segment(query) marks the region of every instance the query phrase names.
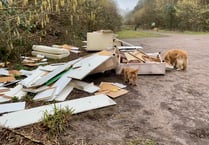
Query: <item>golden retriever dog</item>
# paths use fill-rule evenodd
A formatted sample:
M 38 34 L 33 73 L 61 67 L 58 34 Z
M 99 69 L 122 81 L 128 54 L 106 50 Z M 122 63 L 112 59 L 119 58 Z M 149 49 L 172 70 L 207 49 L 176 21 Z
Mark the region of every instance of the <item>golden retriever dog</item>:
M 124 69 L 123 67 L 123 71 L 124 79 L 125 83 L 128 83 L 130 85 L 134 85 L 135 87 L 136 83 L 138 76 L 138 72 L 139 70 L 138 69 L 134 69 L 129 67 L 125 67 Z
M 188 55 L 186 51 L 179 49 L 170 49 L 172 50 L 168 50 L 165 55 L 164 60 L 167 63 L 171 65 L 177 70 L 184 70 L 184 72 L 187 68 L 188 62 Z

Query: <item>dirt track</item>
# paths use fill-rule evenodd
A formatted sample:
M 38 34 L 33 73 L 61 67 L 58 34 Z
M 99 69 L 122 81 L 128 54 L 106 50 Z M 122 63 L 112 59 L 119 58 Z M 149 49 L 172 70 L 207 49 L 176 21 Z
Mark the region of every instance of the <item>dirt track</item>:
M 209 57 L 209 35 L 196 35 L 172 34 L 163 34 L 167 37 L 131 39 L 124 41 L 137 45 L 142 45 L 145 52 L 156 52 L 160 51 L 164 52 L 169 49 L 174 48 L 181 48 L 188 51 L 189 59 L 188 69 L 186 72 L 180 71 L 174 71 L 168 72 L 164 75 L 145 75 L 139 76 L 138 84 L 137 87 L 128 87 L 129 93 L 116 99 L 117 105 L 112 107 L 92 111 L 74 116 L 71 123 L 72 129 L 69 130 L 63 138 L 63 143 L 68 144 L 70 139 L 74 144 L 77 144 L 83 143 L 103 145 L 119 145 L 127 144 L 127 142 L 134 141 L 141 139 L 151 139 L 161 145 L 209 145 L 209 69 L 208 65 Z M 116 76 L 111 72 L 107 72 L 107 73 L 90 76 L 85 80 L 96 82 L 96 84 L 102 81 L 109 81 L 123 83 L 121 76 Z

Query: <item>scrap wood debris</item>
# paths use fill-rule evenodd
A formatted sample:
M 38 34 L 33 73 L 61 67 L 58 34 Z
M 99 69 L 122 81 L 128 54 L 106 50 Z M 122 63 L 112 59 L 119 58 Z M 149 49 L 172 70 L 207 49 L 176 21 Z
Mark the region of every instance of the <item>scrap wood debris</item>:
M 140 63 L 155 62 L 162 62 L 160 55 L 160 53 L 158 53 L 154 56 L 149 55 L 140 50 L 134 50 L 132 51 L 119 51 L 119 58 L 121 63 Z
M 47 58 L 56 59 L 60 59 L 69 56 L 71 52 L 79 53 L 80 52 L 78 48 L 70 45 L 65 44 L 63 45 L 53 45 L 53 47 L 41 45 L 33 45 L 32 52 L 33 57 L 22 57 L 24 65 L 33 66 L 38 66 L 37 68 L 31 71 L 23 70 L 17 71 L 0 70 L 0 80 L 2 79 L 0 86 L 0 107 L 3 114 L 0 117 L 0 126 L 11 128 L 16 128 L 32 124 L 40 121 L 44 114 L 44 111 L 48 111 L 51 114 L 53 114 L 53 108 L 55 104 L 58 108 L 64 108 L 69 107 L 74 110 L 73 114 L 117 104 L 112 98 L 116 98 L 129 92 L 125 88 L 126 86 L 122 84 L 109 82 L 102 82 L 98 87 L 92 82 L 88 83 L 82 81 L 87 75 L 110 70 L 115 69 L 122 63 L 128 63 L 135 62 L 146 63 L 150 61 L 157 61 L 161 58 L 154 58 L 140 50 L 143 47 L 128 45 L 130 46 L 121 46 L 120 50 L 107 51 L 106 49 L 98 52 L 63 63 L 57 64 L 47 64 Z M 58 103 L 26 109 L 25 102 L 9 103 L 14 97 L 21 101 L 28 93 L 33 94 L 32 99 L 35 101 L 56 101 Z M 94 95 L 78 99 L 70 100 L 66 100 L 73 89 L 85 91 Z M 95 33 L 97 35 L 110 35 L 111 45 L 113 45 L 112 36 L 111 32 L 105 31 Z M 22 75 L 26 77 L 19 80 L 14 79 L 16 75 Z M 25 118 L 22 116 L 28 116 L 34 113 L 33 117 Z M 11 88 L 10 84 L 14 84 L 15 86 Z M 105 44 L 105 48 L 110 46 Z M 126 44 L 122 40 L 121 43 Z M 39 66 L 43 64 L 46 66 Z M 5 77 L 11 77 L 9 78 L 3 78 Z M 96 49 L 97 47 L 93 44 Z M 94 34 L 92 36 L 95 38 Z M 118 62 L 117 56 L 119 60 Z
M 13 113 L 18 112 L 22 114 L 14 114 L 17 118 L 21 118 L 20 116 L 26 113 L 28 109 L 25 109 L 25 103 L 18 104 L 12 103 L 8 103 L 15 97 L 20 100 L 29 93 L 34 94 L 32 99 L 35 101 L 43 100 L 41 101 L 51 101 L 55 100 L 56 101 L 65 103 L 67 98 L 74 88 L 94 94 L 100 88 L 92 83 L 88 83 L 81 81 L 84 78 L 89 74 L 91 74 L 96 68 L 100 67 L 101 72 L 103 72 L 113 68 L 114 67 L 105 68 L 107 67 L 102 67 L 102 64 L 114 57 L 112 53 L 104 50 L 99 52 L 64 63 L 60 64 L 53 64 L 44 66 L 40 66 L 35 69 L 31 71 L 22 70 L 18 72 L 12 70 L 10 74 L 19 74 L 27 76 L 19 81 L 15 87 L 5 87 L 1 86 L 0 101 L 0 108 L 2 108 L 2 111 L 5 110 L 0 118 L 0 125 L 7 127 L 18 127 L 28 125 L 28 123 L 23 121 L 19 121 L 22 122 L 20 126 L 12 122 L 11 122 L 11 126 L 6 126 L 6 122 L 10 123 L 9 122 L 12 120 L 9 115 L 13 116 Z M 106 103 L 102 101 L 97 100 L 96 107 L 92 106 L 91 110 L 92 109 L 100 108 L 104 105 L 99 106 L 97 105 L 101 103 Z M 116 104 L 114 101 L 109 98 L 105 105 L 106 106 Z M 5 70 L 2 70 L 2 74 L 9 75 L 9 71 Z M 98 98 L 102 99 L 104 96 L 104 99 L 108 98 L 102 94 L 99 94 L 103 96 Z M 99 97 L 98 95 L 94 95 L 89 98 Z M 35 123 L 38 120 L 34 120 L 29 123 Z M 79 106 L 74 106 L 73 110 L 78 107 L 79 110 Z M 86 100 L 81 103 L 85 104 Z M 3 81 L 3 84 L 8 82 Z M 96 101 L 95 98 L 92 103 Z M 111 64 L 115 67 L 114 63 Z M 91 107 L 91 104 L 87 105 Z M 21 115 L 18 117 L 15 115 Z M 45 107 L 42 109 L 46 109 Z M 110 104 L 108 103 L 113 102 Z M 34 108 L 40 108 L 36 107 Z

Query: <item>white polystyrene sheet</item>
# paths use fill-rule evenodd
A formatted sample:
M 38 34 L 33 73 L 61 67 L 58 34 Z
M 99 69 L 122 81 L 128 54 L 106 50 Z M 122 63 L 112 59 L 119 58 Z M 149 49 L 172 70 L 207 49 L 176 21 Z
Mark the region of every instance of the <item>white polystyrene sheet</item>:
M 68 76 L 72 78 L 81 80 L 82 79 L 86 76 L 92 71 L 104 62 L 108 60 L 111 56 L 109 56 L 96 54 L 94 55 L 89 56 L 85 58 L 84 58 L 75 64 L 74 64 L 72 69 L 71 69 L 69 74 Z
M 27 103 L 23 102 L 15 102 L 17 103 L 12 103 L 0 104 L 0 113 L 12 112 L 15 111 L 24 110 L 25 108 L 25 104 Z
M 117 103 L 105 95 L 103 94 L 99 94 L 101 95 L 90 96 L 88 97 L 71 100 L 59 103 L 42 106 L 24 110 L 19 111 L 5 114 L 1 116 L 0 117 L 0 126 L 2 126 L 8 128 L 17 128 L 35 123 L 36 123 L 42 120 L 46 111 L 50 114 L 53 114 L 54 112 L 54 108 L 56 105 L 56 108 L 60 109 L 64 109 L 68 108 L 73 110 L 73 114 L 75 114 L 91 110 L 109 106 L 114 105 Z

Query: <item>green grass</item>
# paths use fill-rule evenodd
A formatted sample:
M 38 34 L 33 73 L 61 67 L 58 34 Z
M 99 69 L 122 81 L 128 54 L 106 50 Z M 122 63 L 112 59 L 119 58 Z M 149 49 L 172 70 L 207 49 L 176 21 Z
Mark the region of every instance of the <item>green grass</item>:
M 158 37 L 162 36 L 162 35 L 149 31 L 141 31 L 127 30 L 121 30 L 123 31 L 119 31 L 117 34 L 119 39 L 123 39 L 136 38 L 151 37 Z
M 208 35 L 209 33 L 209 32 L 203 32 L 189 31 L 174 31 L 164 30 L 160 30 L 160 32 L 167 33 L 171 33 L 182 34 L 195 35 L 202 35 L 203 34 Z
M 44 128 L 49 132 L 49 135 L 54 136 L 56 136 L 65 131 L 66 125 L 69 120 L 69 119 L 71 116 L 73 111 L 72 110 L 68 108 L 64 109 L 58 109 L 55 104 L 53 111 L 54 109 L 54 113 L 52 116 L 49 112 L 45 111 L 44 113 L 44 117 L 42 123 L 41 123 Z

